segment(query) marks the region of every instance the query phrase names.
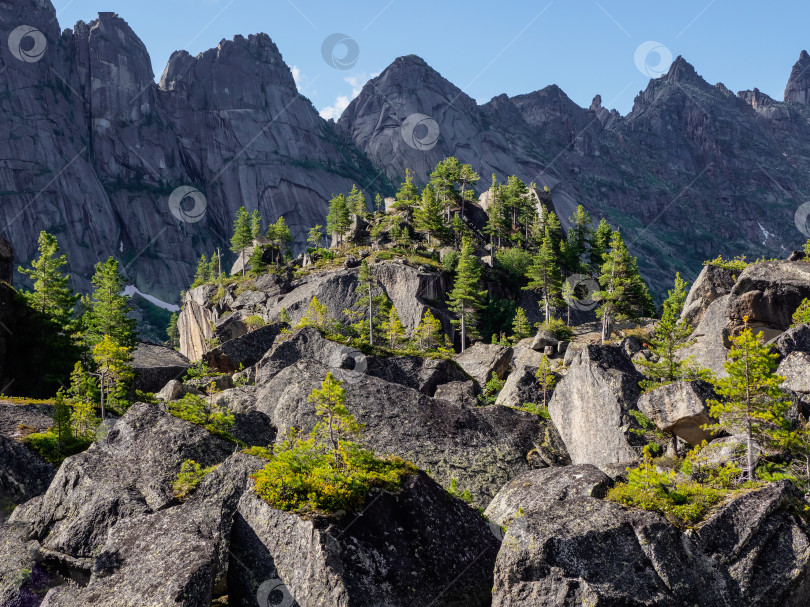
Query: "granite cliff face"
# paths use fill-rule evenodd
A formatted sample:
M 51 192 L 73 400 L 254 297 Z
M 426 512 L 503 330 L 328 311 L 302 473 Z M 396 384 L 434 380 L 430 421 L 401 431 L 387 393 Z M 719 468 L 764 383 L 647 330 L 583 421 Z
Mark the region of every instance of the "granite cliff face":
M 54 233 L 69 256 L 77 288 L 85 288 L 94 263 L 111 255 L 121 260 L 130 281 L 143 291 L 172 302 L 188 280 L 198 256 L 221 245 L 225 250 L 235 209 L 242 205 L 260 209 L 266 221 L 284 215 L 301 244 L 310 225 L 323 221 L 329 196 L 374 173 L 371 164 L 336 128 L 320 118 L 311 103 L 298 93 L 289 69 L 268 35 L 238 36 L 196 57 L 179 51 L 170 58 L 159 84 L 155 82 L 147 49 L 125 21 L 113 13 L 100 13 L 99 19 L 60 33 L 51 2 L 33 0 L 0 6 L 0 30 L 9 32 L 22 23 L 39 29 L 48 43 L 42 59 L 28 63 L 17 59 L 5 45 L 1 57 L 0 139 L 8 152 L 0 168 L 0 223 L 14 246 L 18 264 L 32 258 L 39 229 Z M 182 185 L 200 191 L 198 202 L 188 197 L 172 211 L 169 197 Z

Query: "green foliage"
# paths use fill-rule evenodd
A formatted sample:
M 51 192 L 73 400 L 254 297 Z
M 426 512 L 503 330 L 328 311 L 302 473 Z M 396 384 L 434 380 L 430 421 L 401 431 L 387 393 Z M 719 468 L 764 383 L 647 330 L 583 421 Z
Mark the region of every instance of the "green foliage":
M 518 341 L 531 336 L 531 325 L 523 308 L 518 307 L 516 311 L 512 327 L 513 336 L 515 341 Z
M 413 210 L 417 205 L 419 201 L 419 195 L 418 190 L 413 183 L 413 172 L 406 168 L 405 175 L 405 180 L 401 185 L 395 196 L 395 201 L 392 207 L 397 210 L 409 212 Z
M 77 360 L 70 378 L 70 385 L 67 392 L 70 404 L 72 408 L 71 419 L 72 434 L 76 437 L 87 439 L 94 437 L 100 421 L 95 415 L 96 403 L 100 401 L 100 395 L 97 382 L 85 369 L 81 362 Z
M 635 420 L 640 428 L 630 428 L 630 432 L 638 435 L 644 438 L 648 443 L 647 447 L 653 450 L 653 455 L 660 455 L 663 451 L 663 447 L 671 440 L 670 435 L 662 431 L 640 410 L 630 409 L 628 412 Z
M 462 491 L 459 490 L 458 485 L 456 478 L 451 478 L 450 484 L 447 490 L 448 493 L 455 498 L 460 499 L 468 504 L 472 504 L 472 498 L 470 493 L 468 489 L 465 489 Z
M 261 246 L 256 246 L 253 250 L 249 259 L 250 273 L 251 276 L 257 277 L 267 273 L 268 269 L 267 263 L 263 259 L 264 255 L 264 251 Z
M 461 254 L 455 274 L 454 286 L 449 295 L 448 308 L 456 314 L 457 318 L 453 322 L 459 326 L 461 331 L 461 349 L 464 351 L 468 337 L 472 338 L 475 334 L 475 329 L 478 311 L 484 307 L 483 299 L 486 295 L 486 290 L 479 290 L 479 284 L 481 276 L 481 270 L 479 262 L 473 251 L 473 245 L 469 239 L 464 239 L 461 249 Z
M 533 262 L 532 255 L 525 249 L 516 247 L 500 249 L 495 259 L 496 268 L 500 269 L 505 275 L 506 283 L 509 287 L 516 290 L 522 287 L 525 283 L 526 273 Z
M 741 272 L 750 264 L 746 260 L 746 255 L 740 255 L 732 259 L 726 260 L 720 254 L 718 257 L 712 260 L 704 261 L 704 265 L 711 265 L 723 268 L 737 272 Z
M 430 246 L 433 238 L 442 243 L 447 237 L 447 231 L 444 225 L 442 217 L 442 208 L 432 188 L 428 185 L 423 190 L 419 205 L 414 212 L 415 229 L 426 236 L 428 240 L 428 246 Z
M 210 281 L 210 267 L 206 257 L 203 253 L 200 258 L 197 266 L 194 279 L 191 285 L 192 288 L 198 287 Z
M 64 448 L 66 444 L 72 440 L 73 436 L 71 424 L 72 411 L 65 399 L 64 391 L 61 388 L 57 393 L 54 408 L 54 425 L 53 432 L 57 435 L 60 448 Z
M 573 216 L 569 218 L 570 227 L 568 231 L 567 238 L 562 251 L 563 265 L 565 271 L 567 275 L 587 272 L 588 268 L 582 261 L 583 257 L 587 251 L 588 244 L 591 239 L 592 229 L 591 227 L 592 219 L 582 205 L 578 205 Z
M 607 253 L 610 246 L 610 242 L 612 234 L 612 230 L 606 219 L 601 219 L 596 229 L 592 234 L 589 244 L 589 254 L 590 266 L 595 271 L 599 271 L 607 260 Z
M 324 236 L 324 229 L 322 225 L 318 224 L 309 229 L 307 240 L 311 247 L 317 249 L 321 246 Z
M 93 440 L 88 438 L 73 436 L 67 438 L 60 444 L 60 439 L 56 432 L 49 430 L 45 432 L 29 434 L 22 439 L 23 444 L 35 452 L 44 460 L 50 463 L 56 467 L 59 467 L 65 458 L 85 451 L 92 444 Z
M 338 244 L 342 245 L 344 236 L 351 224 L 351 215 L 345 195 L 340 194 L 333 197 L 329 202 L 329 210 L 326 218 L 327 224 L 327 231 L 329 235 L 336 235 L 338 238 Z
M 319 422 L 308 437 L 303 438 L 293 429 L 282 443 L 276 446 L 272 457 L 264 468 L 253 475 L 256 493 L 272 506 L 281 510 L 328 515 L 361 509 L 372 488 L 396 490 L 405 476 L 414 472 L 414 467 L 398 458 L 381 459 L 346 439 L 358 437 L 361 429 L 345 405 L 345 392 L 340 383 L 329 372 L 321 388 L 313 391 L 309 400 L 315 404 Z
M 250 217 L 244 206 L 238 209 L 235 217 L 233 229 L 233 234 L 231 240 L 231 250 L 236 253 L 242 258 L 244 254 L 244 250 L 252 244 L 253 240 Z M 244 266 L 241 274 L 245 274 Z
M 72 320 L 78 298 L 73 292 L 69 285 L 69 275 L 62 273 L 62 267 L 67 265 L 67 255 L 59 255 L 59 248 L 56 237 L 44 231 L 39 234 L 38 249 L 39 256 L 31 262 L 31 268 L 18 267 L 19 272 L 29 277 L 33 283 L 33 291 L 23 294 L 31 308 L 48 318 L 55 326 L 61 328 L 72 326 Z
M 493 371 L 489 379 L 486 384 L 483 395 L 485 404 L 489 405 L 493 405 L 497 399 L 498 395 L 502 389 L 506 381 L 498 378 L 497 374 Z
M 91 297 L 84 299 L 85 313 L 83 317 L 84 341 L 90 350 L 102 341 L 105 335 L 109 336 L 122 346 L 133 349 L 137 343 L 136 319 L 129 317 L 132 309 L 129 298 L 122 294 L 125 286 L 125 280 L 119 272 L 119 263 L 111 257 L 106 262 L 96 264 L 92 282 L 95 287 Z
M 293 240 L 291 232 L 284 217 L 280 216 L 274 224 L 269 224 L 266 235 L 273 249 L 276 264 L 279 264 L 283 258 L 289 257 L 291 253 L 291 247 Z
M 449 251 L 443 258 L 441 262 L 442 268 L 446 271 L 451 272 L 455 272 L 460 256 L 456 251 Z
M 169 345 L 171 348 L 175 348 L 179 347 L 179 336 L 178 321 L 179 317 L 177 312 L 172 312 L 166 331 L 169 338 Z
M 541 355 L 541 358 L 536 375 L 540 388 L 543 393 L 543 409 L 547 412 L 548 393 L 554 390 L 557 382 L 557 378 L 551 370 L 550 362 L 545 355 Z
M 798 307 L 794 313 L 792 317 L 792 326 L 797 326 L 803 324 L 810 323 L 810 300 L 804 299 Z
M 356 184 L 353 184 L 351 190 L 347 199 L 347 203 L 350 213 L 363 217 L 367 212 L 367 202 L 364 193 L 358 188 Z
M 561 293 L 561 277 L 559 263 L 559 254 L 555 249 L 552 228 L 547 225 L 545 234 L 539 250 L 533 258 L 532 264 L 527 271 L 528 283 L 524 288 L 538 293 L 542 301 L 544 312 L 544 320 L 549 321 L 552 317 L 552 308 L 561 303 L 560 297 Z M 554 214 L 550 213 L 548 218 L 554 218 Z
M 172 485 L 174 496 L 181 501 L 185 500 L 196 488 L 205 476 L 214 470 L 218 466 L 203 467 L 198 463 L 192 459 L 186 459 L 182 464 L 175 480 Z
M 134 380 L 134 373 L 130 364 L 132 360 L 130 347 L 119 344 L 115 339 L 105 334 L 100 342 L 96 344 L 92 351 L 92 358 L 96 366 L 95 374 L 98 378 L 102 419 L 105 419 L 105 410 L 108 405 L 119 413 L 126 410 L 129 405 L 128 393 L 131 385 Z
M 246 317 L 243 321 L 249 332 L 251 332 L 266 325 L 265 321 L 261 316 L 257 315 L 253 315 Z
M 259 210 L 255 209 L 251 215 L 250 228 L 251 226 L 251 239 L 254 240 L 258 238 L 261 234 L 262 218 Z
M 573 337 L 573 331 L 565 322 L 560 319 L 551 318 L 552 319 L 536 324 L 536 325 L 539 330 L 543 330 L 551 332 L 558 340 L 567 341 Z
M 424 352 L 435 349 L 442 345 L 444 333 L 443 332 L 441 322 L 435 318 L 430 309 L 427 309 L 420 322 L 414 330 L 413 337 L 418 348 Z
M 392 304 L 388 317 L 384 322 L 382 326 L 382 329 L 392 349 L 397 347 L 405 338 L 405 329 L 399 318 L 396 308 Z
M 234 424 L 234 416 L 226 407 L 210 402 L 208 398 L 192 394 L 186 394 L 179 400 L 167 403 L 167 408 L 169 413 L 179 418 L 204 428 L 213 434 L 232 441 L 235 439 L 228 433 Z
M 540 404 L 538 403 L 526 402 L 521 405 L 513 408 L 520 410 L 528 412 L 539 416 L 544 420 L 550 420 L 551 418 L 550 414 L 546 405 Z
M 305 313 L 296 327 L 296 329 L 308 326 L 312 326 L 324 331 L 328 329 L 331 324 L 326 306 L 320 303 L 316 296 L 313 295 Z
M 186 381 L 194 379 L 202 379 L 220 376 L 224 374 L 211 368 L 205 360 L 201 359 L 192 364 L 187 370 L 183 377 L 183 381 Z
M 487 336 L 494 335 L 496 342 L 501 341 L 501 337 L 511 331 L 516 317 L 516 303 L 507 299 L 502 299 L 495 297 L 491 297 L 487 302 L 486 307 L 481 315 L 481 334 Z

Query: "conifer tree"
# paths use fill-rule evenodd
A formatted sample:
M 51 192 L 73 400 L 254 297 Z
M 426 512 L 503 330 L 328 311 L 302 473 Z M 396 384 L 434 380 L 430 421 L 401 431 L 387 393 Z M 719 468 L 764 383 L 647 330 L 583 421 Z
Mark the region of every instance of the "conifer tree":
M 490 236 L 490 246 L 493 256 L 496 254 L 497 249 L 501 247 L 502 239 L 504 235 L 506 224 L 504 220 L 503 206 L 501 199 L 500 187 L 498 186 L 495 174 L 493 172 L 491 186 L 489 191 L 490 195 L 489 206 L 487 210 L 488 218 L 487 224 L 484 230 L 486 234 Z
M 636 259 L 631 256 L 618 230 L 611 235 L 610 248 L 602 266 L 599 280 L 602 290 L 595 295 L 601 302 L 596 314 L 602 317 L 602 342 L 606 341 L 610 336 L 611 320 L 634 318 L 653 312 L 653 302 L 645 284 L 638 271 Z
M 423 190 L 420 204 L 414 213 L 415 229 L 426 236 L 430 247 L 431 243 L 431 238 L 435 238 L 440 241 L 443 239 L 445 230 L 442 218 L 442 211 L 441 206 L 438 201 L 432 188 L 428 185 Z
M 296 328 L 300 328 L 308 326 L 313 326 L 321 330 L 327 330 L 329 327 L 329 315 L 327 307 L 319 302 L 316 296 L 313 295 L 305 313 Z
M 32 262 L 30 268 L 19 267 L 18 270 L 33 281 L 33 291 L 24 293 L 24 297 L 33 309 L 51 321 L 59 328 L 68 331 L 72 324 L 76 304 L 79 298 L 73 292 L 69 285 L 69 275 L 62 273 L 62 267 L 67 264 L 67 255 L 59 255 L 59 249 L 56 237 L 42 230 L 39 235 L 38 244 L 39 257 Z
M 567 275 L 578 273 L 585 272 L 587 268 L 583 262 L 583 258 L 587 250 L 588 243 L 591 239 L 591 225 L 592 219 L 582 205 L 578 205 L 573 216 L 569 217 L 570 227 L 568 231 L 564 252 L 565 252 L 564 261 L 565 270 Z
M 275 259 L 277 266 L 283 257 L 289 254 L 291 243 L 292 245 L 292 235 L 290 230 L 283 215 L 278 218 L 276 222 L 268 227 L 266 235 L 271 244 L 275 248 Z
M 481 274 L 481 268 L 475 255 L 471 241 L 466 238 L 462 241 L 461 252 L 455 274 L 454 286 L 449 296 L 449 309 L 454 312 L 458 317 L 454 324 L 460 325 L 461 337 L 461 351 L 465 351 L 467 338 L 475 335 L 475 327 L 477 320 L 477 314 L 484 306 L 485 290 L 479 290 L 479 285 Z
M 252 240 L 256 240 L 260 236 L 262 231 L 261 228 L 262 220 L 261 215 L 258 209 L 255 209 L 251 216 L 251 232 Z
M 378 283 L 373 268 L 369 266 L 367 260 L 363 260 L 358 275 L 358 289 L 362 294 L 357 303 L 362 308 L 363 308 L 368 320 L 368 336 L 370 345 L 374 345 L 374 327 L 376 316 L 375 309 L 379 309 L 381 303 Z
M 596 229 L 591 235 L 589 242 L 589 258 L 590 266 L 594 272 L 600 272 L 602 267 L 605 263 L 607 252 L 610 246 L 610 242 L 612 235 L 612 229 L 605 219 L 601 219 Z
M 268 268 L 267 264 L 264 260 L 264 251 L 261 246 L 256 246 L 253 251 L 249 260 L 250 270 L 251 276 L 258 276 L 267 273 Z
M 553 211 L 548 213 L 544 220 L 544 238 L 548 238 L 555 260 L 557 267 L 561 269 L 562 261 L 563 246 L 565 241 L 565 233 L 559 219 Z
M 647 340 L 656 360 L 652 361 L 642 360 L 638 361 L 645 369 L 644 373 L 648 379 L 640 383 L 643 390 L 650 390 L 660 386 L 683 378 L 685 374 L 686 361 L 677 360 L 677 352 L 693 343 L 689 338 L 692 332 L 692 328 L 686 321 L 682 321 L 680 315 L 687 295 L 686 282 L 676 273 L 674 288 L 669 291 L 668 297 L 663 304 L 662 316 L 653 333 Z
M 516 311 L 512 327 L 515 341 L 518 341 L 531 335 L 531 326 L 525 311 L 522 307 L 518 307 Z
M 177 312 L 172 312 L 166 331 L 169 339 L 169 345 L 171 348 L 175 348 L 179 347 L 179 334 L 178 323 L 179 317 Z
M 442 345 L 442 335 L 443 335 L 441 322 L 433 315 L 429 308 L 425 313 L 414 331 L 414 337 L 421 351 L 429 351 Z
M 320 389 L 313 390 L 308 400 L 315 405 L 317 417 L 321 418 L 313 430 L 312 435 L 331 448 L 335 468 L 340 467 L 341 457 L 340 450 L 342 441 L 347 437 L 359 436 L 361 427 L 349 412 L 345 404 L 345 390 L 342 386 L 342 382 L 336 380 L 332 373 L 328 372 Z
M 562 299 L 566 304 L 567 311 L 566 326 L 570 326 L 571 322 L 571 310 L 572 304 L 576 299 L 576 292 L 574 286 L 570 281 L 567 280 L 562 283 L 561 294 Z
M 552 307 L 558 304 L 561 291 L 561 282 L 559 266 L 557 261 L 558 257 L 553 250 L 551 233 L 547 225 L 546 234 L 537 253 L 533 256 L 532 265 L 527 269 L 528 284 L 524 289 L 537 292 L 540 296 L 543 303 L 544 319 L 547 323 L 552 317 Z
M 375 195 L 374 204 L 374 213 L 383 213 L 385 210 L 385 203 L 382 196 L 379 192 Z
M 316 249 L 320 247 L 323 239 L 323 225 L 318 224 L 310 228 L 308 235 L 307 241 L 312 247 Z
M 344 236 L 351 224 L 351 218 L 346 198 L 343 194 L 339 194 L 331 199 L 329 203 L 329 210 L 326 218 L 327 224 L 327 233 L 333 236 L 337 236 L 339 246 L 342 246 Z
M 413 182 L 413 173 L 410 169 L 406 168 L 405 173 L 405 180 L 401 185 L 395 196 L 396 200 L 393 204 L 394 209 L 402 211 L 411 212 L 419 201 L 419 192 Z
M 404 339 L 405 335 L 405 329 L 400 320 L 396 308 L 392 305 L 387 319 L 383 325 L 383 329 L 387 338 L 388 338 L 390 347 L 395 348 L 398 343 Z
M 84 330 L 84 341 L 90 350 L 107 335 L 124 347 L 133 348 L 137 343 L 137 335 L 136 320 L 128 316 L 132 310 L 129 298 L 123 294 L 125 282 L 118 270 L 119 262 L 111 257 L 105 262 L 96 264 L 92 282 L 94 289 L 91 297 L 85 300 L 88 308 L 83 317 Z
M 192 288 L 205 284 L 209 278 L 209 263 L 204 253 L 199 259 L 193 283 L 191 284 Z
M 66 403 L 63 389 L 60 388 L 55 397 L 54 412 L 53 422 L 59 446 L 63 450 L 72 437 L 71 422 L 71 410 L 68 404 Z
M 543 407 L 547 408 L 547 396 L 549 391 L 553 390 L 556 384 L 556 377 L 551 370 L 550 364 L 548 359 L 544 353 L 541 357 L 536 376 L 543 394 Z
M 220 263 L 218 252 L 212 253 L 208 266 L 208 269 L 206 282 L 217 282 L 220 277 Z
M 474 194 L 474 184 L 480 180 L 480 176 L 475 172 L 471 165 L 467 164 L 460 165 L 458 176 L 458 181 L 461 187 L 460 195 L 461 203 L 461 218 L 464 219 L 465 209 L 465 203 L 473 198 Z
M 454 243 L 456 248 L 458 248 L 460 242 L 464 239 L 465 235 L 465 226 L 463 221 L 460 217 L 458 213 L 455 213 L 451 222 L 451 228 L 453 232 L 454 238 Z
M 95 415 L 95 405 L 98 389 L 95 381 L 85 369 L 81 362 L 77 361 L 70 376 L 70 385 L 68 389 L 69 398 L 72 409 L 71 420 L 71 425 L 74 436 L 85 438 L 92 437 L 98 424 L 98 420 Z
M 250 216 L 243 205 L 237 212 L 234 222 L 233 233 L 231 240 L 231 250 L 239 255 L 240 259 L 243 263 L 242 268 L 242 274 L 245 275 L 244 250 L 251 245 L 253 241 Z
M 362 190 L 358 189 L 357 185 L 354 183 L 347 199 L 347 204 L 351 213 L 360 217 L 363 217 L 367 212 L 367 205 L 366 198 Z
M 742 477 L 752 481 L 756 480 L 755 461 L 755 441 L 766 448 L 780 443 L 780 439 L 790 430 L 790 423 L 785 416 L 791 406 L 780 387 L 785 378 L 775 374 L 778 355 L 772 351 L 771 346 L 762 343 L 762 332 L 756 337 L 747 326 L 747 317 L 743 317 L 747 328 L 733 340 L 725 365 L 728 376 L 717 381 L 714 388 L 723 400 L 709 401 L 711 415 L 721 422 L 706 428 L 714 430 L 725 430 L 732 433 L 742 426 L 746 436 L 746 464 Z
M 102 339 L 93 349 L 92 356 L 98 370 L 93 374 L 99 377 L 100 405 L 103 421 L 106 416 L 106 404 L 115 401 L 120 402 L 125 396 L 129 383 L 133 378 L 133 373 L 129 364 L 132 360 L 129 348 L 118 343 L 110 335 L 104 335 Z
M 446 220 L 449 224 L 451 217 L 451 210 L 455 205 L 459 195 L 455 185 L 459 180 L 462 165 L 455 157 L 448 157 L 439 162 L 434 169 L 430 176 L 430 182 L 445 213 Z

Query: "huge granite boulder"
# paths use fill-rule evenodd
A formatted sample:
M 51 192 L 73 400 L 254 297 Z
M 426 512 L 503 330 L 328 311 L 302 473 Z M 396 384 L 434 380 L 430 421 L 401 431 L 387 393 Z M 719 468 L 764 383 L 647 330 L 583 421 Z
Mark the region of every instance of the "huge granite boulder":
M 170 380 L 179 378 L 186 372 L 190 365 L 187 358 L 172 348 L 146 342 L 139 342 L 132 354 L 132 367 L 135 374 L 134 388 L 147 392 L 155 393 L 161 390 Z
M 470 380 L 468 374 L 454 361 L 413 356 L 400 356 L 382 357 L 372 356 L 367 358 L 366 373 L 392 383 L 396 383 L 419 391 L 433 397 L 438 386 L 454 382 L 462 382 Z
M 593 465 L 586 464 L 529 470 L 504 485 L 487 507 L 485 514 L 490 520 L 501 526 L 509 526 L 514 519 L 545 508 L 549 500 L 559 502 L 579 496 L 604 498 L 608 490 L 613 484 L 613 480 L 603 472 Z M 564 508 L 565 504 L 559 504 L 559 508 Z
M 234 451 L 235 445 L 211 434 L 206 430 L 161 411 L 153 405 L 136 402 L 103 438 L 95 443 L 86 451 L 65 460 L 36 508 L 17 508 L 10 521 L 31 523 L 31 536 L 41 542 L 44 549 L 73 566 L 87 569 L 95 552 L 104 544 L 108 530 L 121 520 L 132 516 L 153 513 L 175 503 L 172 486 L 183 460 L 192 459 L 204 466 L 220 463 Z
M 681 318 L 690 324 L 693 328 L 700 324 L 709 305 L 717 299 L 730 293 L 736 281 L 737 273 L 733 270 L 712 264 L 706 264 L 692 285 L 684 303 Z
M 460 490 L 468 489 L 476 504 L 485 506 L 503 484 L 530 467 L 528 455 L 545 441 L 545 429 L 536 415 L 500 406 L 482 407 L 429 397 L 422 392 L 355 371 L 330 368 L 319 361 L 304 359 L 284 369 L 268 381 L 257 386 L 256 409 L 267 415 L 278 430 L 278 442 L 294 427 L 306 433 L 317 423 L 314 405 L 308 401 L 309 394 L 321 385 L 329 371 L 343 381 L 348 409 L 364 427 L 361 442 L 379 454 L 390 453 L 411 461 L 446 487 L 454 477 Z
M 773 347 L 774 351 L 779 355 L 779 362 L 793 352 L 801 352 L 810 353 L 810 324 L 801 324 L 790 328 L 780 335 L 769 342 Z
M 713 301 L 706 310 L 701 321 L 693 331 L 690 339 L 695 340 L 693 344 L 680 350 L 677 355 L 680 361 L 692 357 L 693 364 L 709 369 L 718 377 L 727 377 L 727 372 L 724 366 L 729 351 L 726 345 L 724 336 L 728 319 L 728 304 L 730 295 L 725 295 Z
M 810 298 L 810 264 L 803 261 L 776 261 L 750 264 L 740 275 L 729 296 L 727 337 L 735 337 L 744 328 L 744 318 L 748 318 L 747 325 L 756 333 L 763 332 L 766 340 L 774 338 L 789 328 L 795 311 L 804 299 Z
M 46 491 L 56 472 L 51 464 L 44 461 L 23 445 L 5 436 L 0 435 L 0 525 L 4 522 L 11 510 L 16 506 Z
M 797 393 L 805 394 L 810 393 L 810 354 L 803 352 L 791 352 L 779 365 L 775 373 L 786 378 L 781 387 L 785 390 Z
M 211 368 L 224 373 L 232 373 L 255 364 L 271 349 L 276 339 L 284 327 L 281 323 L 269 324 L 243 335 L 224 342 L 219 346 L 205 353 L 202 357 Z
M 810 539 L 808 523 L 794 511 L 802 496 L 792 485 L 783 481 L 733 500 L 695 531 L 681 532 L 656 513 L 625 509 L 617 504 L 587 497 L 574 497 L 563 504 L 547 501 L 542 508 L 515 519 L 508 530 L 496 562 L 493 607 L 608 605 L 683 606 L 750 605 L 799 607 L 810 599 Z
M 123 607 L 141 607 L 145 605 L 176 605 L 180 607 L 199 607 L 211 605 L 212 599 L 228 594 L 227 575 L 231 561 L 230 544 L 232 523 L 239 501 L 247 487 L 248 475 L 262 467 L 262 460 L 243 454 L 235 454 L 206 476 L 185 503 L 151 513 L 144 513 L 118 521 L 110 530 L 103 544 L 93 556 L 91 575 L 86 586 L 63 585 L 53 589 L 45 596 L 42 607 L 100 607 L 112 604 Z
M 560 433 L 574 464 L 591 464 L 598 465 L 616 463 L 636 459 L 643 443 L 636 434 L 629 431 L 635 422 L 628 412 L 635 407 L 641 392 L 639 382 L 642 378 L 625 352 L 617 346 L 601 346 L 589 345 L 582 349 L 572 362 L 567 374 L 556 387 L 548 406 L 552 421 Z
M 709 405 L 708 401 L 719 398 L 709 383 L 701 381 L 685 381 L 681 380 L 664 385 L 642 395 L 638 401 L 638 409 L 662 430 L 671 433 L 692 445 L 697 445 L 704 441 L 712 440 L 712 433 L 701 426 L 716 422 L 709 415 Z
M 455 361 L 472 377 L 483 387 L 491 377 L 493 372 L 500 379 L 504 379 L 509 369 L 513 354 L 512 348 L 495 344 L 486 344 L 482 342 L 478 342 L 467 348 L 463 352 L 455 356 Z
M 495 404 L 513 407 L 519 407 L 527 403 L 541 404 L 550 400 L 553 393 L 553 388 L 546 391 L 542 390 L 536 375 L 538 367 L 522 366 L 509 374 L 501 390 L 498 394 Z M 554 373 L 550 374 L 559 379 Z
M 39 607 L 47 590 L 56 585 L 66 582 L 52 567 L 47 566 L 38 555 L 36 542 L 27 541 L 27 529 L 26 525 L 8 524 L 0 524 L 0 605 L 7 607 Z
M 417 473 L 406 478 L 399 492 L 378 492 L 370 495 L 361 513 L 347 513 L 337 519 L 317 517 L 308 519 L 272 508 L 254 494 L 246 493 L 240 501 L 232 535 L 232 560 L 229 572 L 230 603 L 250 607 L 264 607 L 269 592 L 275 589 L 276 604 L 295 605 L 326 605 L 337 607 L 406 607 L 417 605 L 486 607 L 491 603 L 492 568 L 500 543 L 491 526 L 473 509 L 449 495 L 425 474 Z

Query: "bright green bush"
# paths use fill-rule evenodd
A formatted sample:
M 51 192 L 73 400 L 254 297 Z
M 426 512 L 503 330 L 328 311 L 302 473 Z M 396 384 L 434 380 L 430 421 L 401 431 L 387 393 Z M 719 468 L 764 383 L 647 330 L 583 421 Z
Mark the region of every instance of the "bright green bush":
M 41 458 L 57 467 L 60 466 L 65 458 L 85 451 L 92 444 L 93 440 L 82 437 L 71 436 L 66 439 L 60 448 L 58 435 L 51 430 L 45 432 L 29 434 L 22 439 L 23 444 L 38 454 Z
M 234 415 L 226 408 L 210 402 L 207 398 L 192 394 L 186 394 L 179 400 L 167 403 L 168 412 L 174 416 L 202 427 L 212 433 L 228 440 L 235 440 L 229 433 L 234 423 Z
M 514 289 L 518 289 L 526 283 L 526 273 L 529 267 L 532 263 L 532 256 L 528 251 L 522 248 L 514 247 L 516 248 L 503 248 L 498 251 L 496 256 L 495 263 L 496 267 L 504 273 L 507 285 Z
M 183 500 L 190 495 L 206 475 L 215 469 L 218 466 L 203 467 L 195 461 L 191 459 L 187 459 L 181 464 L 181 468 L 172 486 L 174 494 L 178 499 Z
M 442 268 L 448 272 L 455 272 L 456 267 L 459 259 L 459 255 L 457 251 L 452 251 L 447 253 L 441 261 Z
M 542 406 L 544 405 L 537 403 L 527 402 L 519 406 L 514 408 L 534 414 L 540 417 L 545 420 L 550 420 L 551 418 L 547 406 Z
M 746 255 L 741 255 L 729 260 L 724 259 L 720 254 L 718 257 L 712 260 L 704 261 L 704 265 L 711 265 L 739 272 L 743 271 L 749 264 L 746 260 Z
M 484 400 L 487 405 L 493 405 L 497 399 L 498 395 L 502 389 L 505 383 L 505 381 L 498 378 L 495 372 L 493 371 L 490 378 L 487 382 L 484 391 Z
M 794 313 L 792 319 L 792 326 L 796 326 L 802 324 L 810 323 L 810 300 L 804 299 Z
M 244 323 L 248 330 L 248 331 L 252 331 L 262 327 L 266 324 L 264 320 L 261 316 L 257 315 L 251 315 L 244 319 Z
M 546 330 L 552 332 L 558 340 L 567 341 L 571 339 L 573 335 L 573 330 L 565 324 L 564 320 L 552 318 L 541 323 L 536 323 L 536 327 L 541 330 Z

